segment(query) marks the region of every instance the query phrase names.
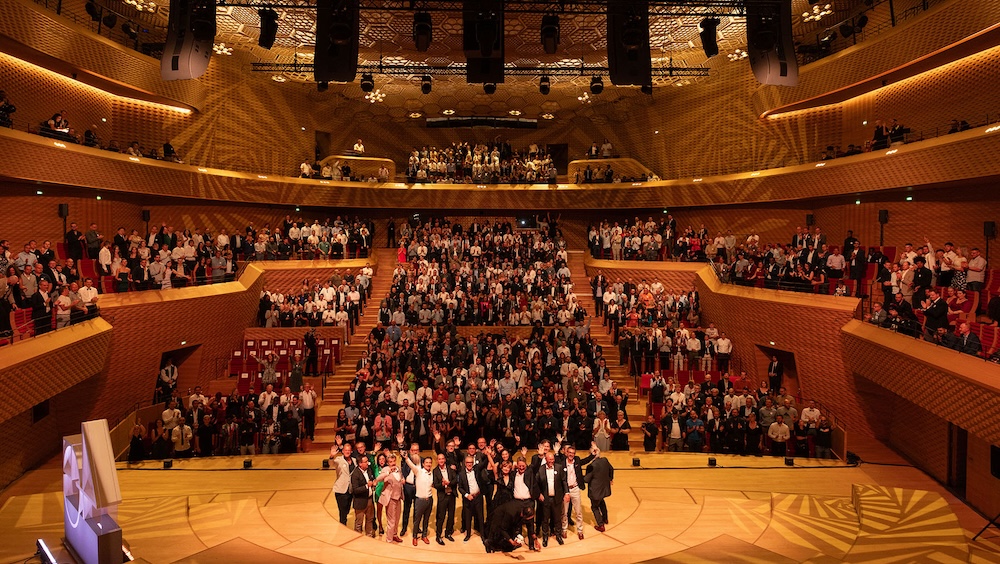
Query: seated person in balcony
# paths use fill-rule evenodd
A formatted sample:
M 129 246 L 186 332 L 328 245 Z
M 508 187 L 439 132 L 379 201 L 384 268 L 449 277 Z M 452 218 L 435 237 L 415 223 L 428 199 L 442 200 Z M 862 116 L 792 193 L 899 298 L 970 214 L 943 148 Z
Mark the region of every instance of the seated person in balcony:
M 13 126 L 10 115 L 16 111 L 16 108 L 8 99 L 4 91 L 0 90 L 0 127 L 7 127 L 9 128 Z
M 312 165 L 309 162 L 306 158 L 300 165 L 300 178 L 311 178 L 313 173 Z
M 106 148 L 106 150 L 113 152 L 119 153 L 122 152 L 118 142 L 117 140 L 111 140 L 109 144 Z
M 126 150 L 126 154 L 130 156 L 141 157 L 143 156 L 138 141 L 132 141 Z
M 613 147 L 611 143 L 608 139 L 605 139 L 603 144 L 602 144 L 600 149 L 602 158 L 611 158 L 613 155 Z
M 321 178 L 329 180 L 333 178 L 333 167 L 328 163 L 322 166 L 321 173 Z
M 42 124 L 51 130 L 65 133 L 69 133 L 69 123 L 65 116 L 67 115 L 64 109 L 55 114 L 48 120 Z
M 182 161 L 180 155 L 176 152 L 170 141 L 166 141 L 163 145 L 163 159 L 179 163 L 183 162 Z
M 362 156 L 365 152 L 365 148 L 361 138 L 359 138 L 353 147 L 354 152 Z
M 383 183 L 389 181 L 390 177 L 389 173 L 389 169 L 383 164 L 379 169 L 378 174 L 378 181 Z
M 964 322 L 959 325 L 958 335 L 954 337 L 955 340 L 953 348 L 958 351 L 965 354 L 976 356 L 980 354 L 982 347 L 980 339 L 976 334 L 972 332 L 969 323 Z

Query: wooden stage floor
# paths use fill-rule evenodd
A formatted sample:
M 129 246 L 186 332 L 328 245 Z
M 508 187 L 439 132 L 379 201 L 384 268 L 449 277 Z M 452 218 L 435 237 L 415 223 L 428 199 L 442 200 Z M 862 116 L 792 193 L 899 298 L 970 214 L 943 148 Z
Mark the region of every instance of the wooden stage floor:
M 915 468 L 860 465 L 852 468 L 832 461 L 796 460 L 796 467 L 785 467 L 781 459 L 717 456 L 719 468 L 707 468 L 707 454 L 636 454 L 642 465 L 633 469 L 630 454 L 609 453 L 617 474 L 609 502 L 610 524 L 604 534 L 594 531 L 589 502 L 585 501 L 585 540 L 571 534 L 564 547 L 554 542 L 537 554 L 519 548 L 513 555 L 526 561 L 557 561 L 561 563 L 640 562 L 1000 562 L 1000 531 L 992 529 L 976 544 L 968 541 L 986 522 Z M 485 553 L 478 535 L 466 544 L 456 531 L 457 542 L 439 545 L 394 545 L 362 536 L 337 522 L 337 509 L 331 489 L 336 473 L 321 469 L 322 454 L 255 456 L 253 470 L 242 470 L 243 456 L 175 462 L 173 470 L 162 470 L 160 462 L 118 467 L 124 500 L 117 516 L 135 556 L 149 563 L 342 562 L 507 562 L 507 556 Z M 62 529 L 61 473 L 57 460 L 24 476 L 0 495 L 0 562 L 12 562 L 31 557 L 38 536 L 58 545 Z

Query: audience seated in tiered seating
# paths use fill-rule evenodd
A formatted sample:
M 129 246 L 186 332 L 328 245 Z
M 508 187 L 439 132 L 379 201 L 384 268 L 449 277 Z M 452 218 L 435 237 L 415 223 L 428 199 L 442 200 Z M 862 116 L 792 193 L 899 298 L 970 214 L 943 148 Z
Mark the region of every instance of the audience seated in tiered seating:
M 495 141 L 486 143 L 459 142 L 443 148 L 431 147 L 414 148 L 405 167 L 408 183 L 481 183 L 488 184 L 511 183 L 555 183 L 557 176 L 555 166 L 544 149 L 534 144 L 523 150 L 513 150 L 508 142 Z
M 268 223 L 258 230 L 251 225 L 247 227 L 246 236 L 243 240 L 254 242 L 245 253 L 257 260 L 280 260 L 299 259 L 303 260 L 368 258 L 371 248 L 375 229 L 373 221 L 337 216 L 332 222 L 328 217 L 321 223 L 318 218 L 310 222 L 300 217 L 294 221 L 289 214 L 281 223 L 272 229 Z
M 343 326 L 353 334 L 363 312 L 365 304 L 370 297 L 373 269 L 367 264 L 355 274 L 348 270 L 342 273 L 338 268 L 329 279 L 322 282 L 315 280 L 311 282 L 305 281 L 300 288 L 295 288 L 283 293 L 266 289 L 262 291 L 258 313 L 258 324 L 263 327 L 292 327 Z

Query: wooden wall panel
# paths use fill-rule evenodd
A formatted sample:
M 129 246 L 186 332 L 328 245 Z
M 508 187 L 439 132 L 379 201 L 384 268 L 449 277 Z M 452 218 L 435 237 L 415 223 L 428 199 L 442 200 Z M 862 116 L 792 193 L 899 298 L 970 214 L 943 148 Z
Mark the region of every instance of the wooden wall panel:
M 888 435 L 883 438 L 889 445 L 912 461 L 923 470 L 940 482 L 945 483 L 948 478 L 948 451 L 949 425 L 947 421 L 904 399 L 894 396 L 885 414 L 891 418 Z
M 966 482 L 966 498 L 983 514 L 991 517 L 1000 513 L 1000 479 L 991 475 L 990 443 L 970 434 L 968 438 L 968 450 Z

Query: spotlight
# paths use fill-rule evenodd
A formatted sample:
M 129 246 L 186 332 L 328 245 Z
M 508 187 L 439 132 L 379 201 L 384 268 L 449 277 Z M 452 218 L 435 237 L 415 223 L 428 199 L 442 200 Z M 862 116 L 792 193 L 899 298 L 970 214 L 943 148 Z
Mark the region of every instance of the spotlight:
M 134 22 L 129 22 L 122 24 L 121 31 L 127 35 L 130 38 L 134 40 L 137 39 L 138 31 Z
M 637 457 L 633 457 L 632 460 L 632 466 L 635 467 L 639 467 L 640 465 L 640 459 Z
M 647 95 L 652 95 L 653 93 L 653 88 L 651 84 L 649 85 L 644 85 L 640 87 L 640 92 Z
M 163 469 L 171 469 L 173 466 L 173 460 L 171 459 L 166 459 L 164 460 L 163 461 Z
M 101 20 L 101 10 L 93 0 L 91 0 L 86 3 L 85 8 L 86 13 L 90 16 L 92 20 L 96 22 Z
M 430 94 L 432 90 L 432 81 L 430 75 L 424 75 L 421 79 L 421 90 L 422 94 Z
M 844 23 L 839 26 L 840 35 L 847 38 L 854 34 L 854 26 L 849 23 Z
M 112 29 L 117 25 L 117 16 L 113 13 L 109 12 L 108 14 L 104 15 L 103 20 L 102 20 L 105 27 Z
M 590 89 L 591 93 L 597 95 L 603 93 L 604 86 L 602 78 L 598 76 L 594 76 L 591 81 L 590 85 Z
M 328 86 L 329 86 L 328 82 L 322 81 L 317 83 L 317 91 L 320 92 L 325 92 L 328 90 Z
M 836 30 L 831 29 L 820 39 L 821 43 L 826 44 L 830 43 L 837 39 L 838 35 Z
M 322 462 L 322 468 L 325 469 L 329 469 L 330 467 L 330 460 L 328 459 L 323 459 Z
M 785 456 L 784 461 L 785 466 L 790 466 L 788 467 L 794 466 L 794 458 L 790 457 L 786 457 Z
M 545 54 L 556 54 L 560 40 L 560 25 L 558 16 L 550 14 L 543 16 L 541 26 L 541 41 Z
M 484 92 L 489 95 L 495 94 L 497 87 L 498 86 L 494 83 L 484 83 L 483 86 Z
M 847 451 L 846 456 L 846 461 L 848 465 L 852 465 L 856 466 L 860 464 L 862 460 L 855 452 L 851 451 Z
M 717 465 L 717 461 L 715 457 L 709 457 L 708 460 L 708 466 L 711 467 L 716 467 Z
M 433 32 L 431 16 L 428 12 L 419 12 L 414 14 L 414 18 L 412 32 L 413 38 L 417 51 L 426 52 L 431 44 Z
M 258 10 L 258 14 L 260 18 L 260 32 L 258 45 L 266 49 L 270 49 L 273 47 L 278 29 L 278 14 L 275 10 L 268 8 L 263 8 Z
M 855 24 L 855 32 L 859 32 L 865 28 L 869 20 L 867 15 L 862 14 L 857 20 Z
M 699 26 L 699 34 L 706 57 L 711 57 L 718 55 L 719 51 L 717 40 L 717 29 L 721 21 L 717 18 L 713 17 L 709 17 L 702 20 Z
M 252 459 L 246 458 L 243 462 L 243 469 L 245 470 L 252 469 Z
M 374 91 L 374 80 L 372 74 L 368 73 L 364 73 L 360 82 L 360 86 L 362 90 L 367 93 Z
M 551 90 L 550 78 L 547 76 L 541 76 L 539 84 L 539 90 L 542 95 L 548 95 Z

